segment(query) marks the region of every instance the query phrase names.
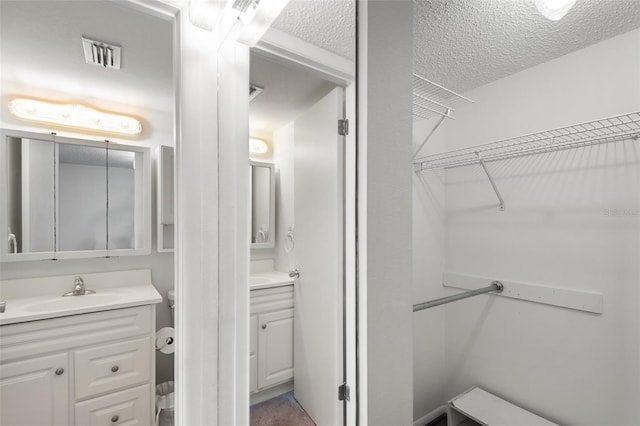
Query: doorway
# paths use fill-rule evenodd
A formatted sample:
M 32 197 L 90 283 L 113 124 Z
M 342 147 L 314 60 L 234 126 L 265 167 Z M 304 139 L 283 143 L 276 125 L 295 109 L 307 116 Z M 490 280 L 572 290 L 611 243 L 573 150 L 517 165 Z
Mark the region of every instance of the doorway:
M 261 200 L 258 167 L 273 169 L 275 230 L 264 224 L 252 223 L 250 296 L 251 380 L 252 424 L 257 425 L 274 416 L 297 416 L 319 425 L 342 424 L 345 414 L 345 405 L 338 397 L 338 387 L 346 381 L 344 345 L 345 239 L 345 207 L 344 203 L 346 136 L 338 131 L 338 121 L 346 119 L 346 89 L 304 68 L 265 55 L 253 49 L 250 60 L 250 137 L 258 140 L 262 147 L 251 154 L 252 166 L 252 216 L 254 222 L 263 216 L 255 206 Z M 272 278 L 271 286 L 263 281 Z

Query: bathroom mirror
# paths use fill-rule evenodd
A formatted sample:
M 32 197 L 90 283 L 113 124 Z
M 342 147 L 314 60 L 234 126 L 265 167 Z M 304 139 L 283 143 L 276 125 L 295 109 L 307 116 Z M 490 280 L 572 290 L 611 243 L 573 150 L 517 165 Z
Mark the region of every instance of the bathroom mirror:
M 2 189 L 1 228 L 3 247 L 0 253 L 1 261 L 77 258 L 148 254 L 150 250 L 150 157 L 148 148 L 120 144 L 104 141 L 93 141 L 58 137 L 53 135 L 7 130 L 3 130 L 0 163 L 4 172 L 2 176 Z
M 251 248 L 273 248 L 275 244 L 275 171 L 274 164 L 269 163 L 250 161 L 251 217 Z

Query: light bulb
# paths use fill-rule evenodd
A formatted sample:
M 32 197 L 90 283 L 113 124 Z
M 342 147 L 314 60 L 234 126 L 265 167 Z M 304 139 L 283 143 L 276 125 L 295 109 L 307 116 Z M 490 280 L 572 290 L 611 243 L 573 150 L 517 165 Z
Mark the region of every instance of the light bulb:
M 99 131 L 129 135 L 139 135 L 142 129 L 139 121 L 134 118 L 122 115 L 103 112 L 81 105 L 66 105 L 30 99 L 20 98 L 10 101 L 8 107 L 10 112 L 20 118 L 28 120 Z
M 538 10 L 541 14 L 550 20 L 557 21 L 563 18 L 566 14 L 573 6 L 577 0 L 536 0 L 535 3 Z
M 249 147 L 250 153 L 257 154 L 263 154 L 267 152 L 268 150 L 268 144 L 263 140 L 255 138 L 250 138 L 249 141 Z

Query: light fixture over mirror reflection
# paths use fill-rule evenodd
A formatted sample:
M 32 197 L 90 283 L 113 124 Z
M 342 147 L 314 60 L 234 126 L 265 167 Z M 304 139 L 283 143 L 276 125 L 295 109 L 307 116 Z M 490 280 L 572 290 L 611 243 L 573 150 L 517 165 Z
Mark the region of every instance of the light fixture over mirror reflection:
M 265 141 L 261 139 L 254 138 L 250 138 L 249 141 L 249 150 L 251 154 L 265 154 L 268 150 L 268 143 Z
M 86 106 L 77 104 L 60 104 L 31 99 L 20 98 L 9 101 L 8 110 L 14 115 L 22 119 L 31 121 L 56 124 L 57 125 L 131 136 L 139 135 L 142 130 L 141 123 L 137 119 L 124 115 L 102 112 Z
M 550 20 L 555 21 L 562 19 L 573 6 L 577 0 L 536 0 L 536 6 L 539 12 L 544 16 Z

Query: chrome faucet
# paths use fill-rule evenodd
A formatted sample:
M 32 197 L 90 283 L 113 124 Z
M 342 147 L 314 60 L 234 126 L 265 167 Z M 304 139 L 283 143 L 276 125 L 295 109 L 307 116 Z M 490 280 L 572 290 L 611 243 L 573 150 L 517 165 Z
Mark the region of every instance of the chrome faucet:
M 83 280 L 80 276 L 76 276 L 74 280 L 74 287 L 73 291 L 63 294 L 63 296 L 76 296 L 95 293 L 95 291 L 91 290 L 86 290 L 85 285 Z
M 82 295 L 86 292 L 84 283 L 83 279 L 79 276 L 76 276 L 74 282 L 74 286 L 73 295 Z

